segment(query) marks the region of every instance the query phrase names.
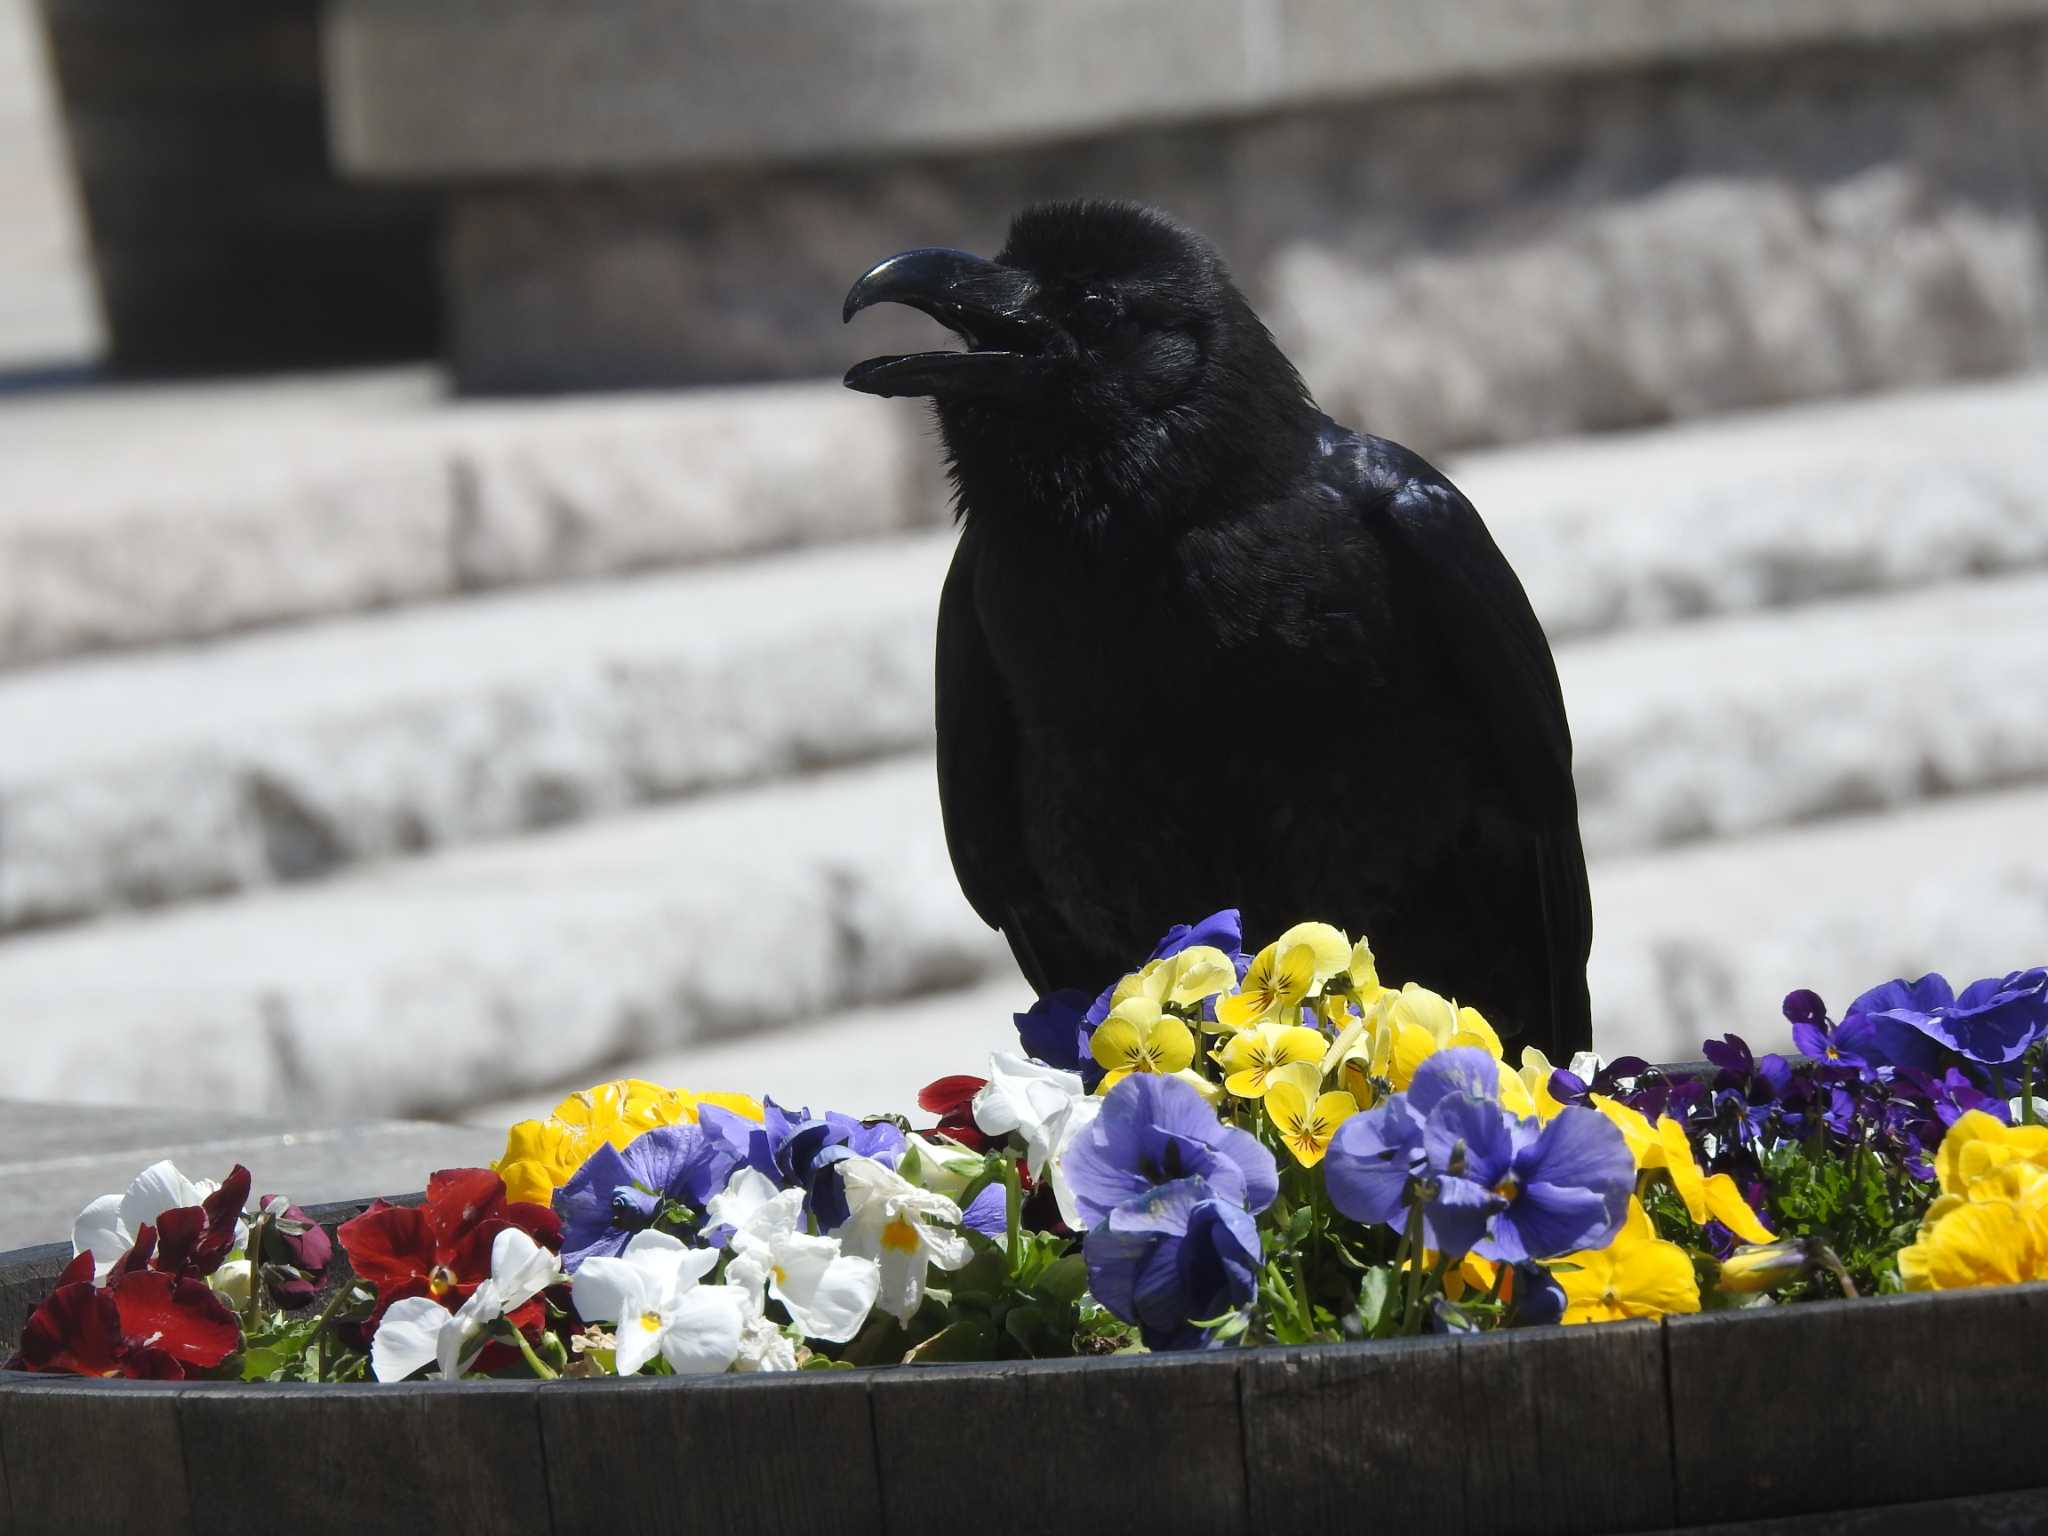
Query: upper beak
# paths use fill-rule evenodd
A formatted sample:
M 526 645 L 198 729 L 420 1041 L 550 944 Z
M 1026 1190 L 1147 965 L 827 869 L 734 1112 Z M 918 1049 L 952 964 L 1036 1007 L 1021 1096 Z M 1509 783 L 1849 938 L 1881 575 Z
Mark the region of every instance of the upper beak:
M 1026 387 L 1052 328 L 1029 307 L 1037 286 L 1030 274 L 956 250 L 928 247 L 891 256 L 867 272 L 851 288 L 843 306 L 843 321 L 876 303 L 895 302 L 919 309 L 965 338 L 971 351 L 940 351 L 869 359 L 849 370 L 844 381 L 849 388 L 883 396 L 1015 395 Z

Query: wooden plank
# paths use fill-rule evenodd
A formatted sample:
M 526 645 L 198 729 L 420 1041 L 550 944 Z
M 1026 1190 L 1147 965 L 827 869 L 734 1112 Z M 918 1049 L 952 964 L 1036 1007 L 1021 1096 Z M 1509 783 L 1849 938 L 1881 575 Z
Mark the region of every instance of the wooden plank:
M 559 1532 L 616 1533 L 778 1531 L 880 1533 L 883 1529 L 865 1381 L 856 1373 L 836 1372 L 677 1381 L 673 1377 L 572 1383 L 542 1391 L 539 1401 L 554 1525 Z
M 1924 1294 L 1701 1315 L 1665 1324 L 1679 1522 L 1703 1524 L 1954 1498 L 2028 1488 L 2041 1483 L 2042 1456 L 2037 1428 L 2023 1408 L 2040 1398 L 2039 1363 L 2048 1356 L 2048 1286 L 2036 1285 L 1964 1293 Z
M 550 1531 L 536 1382 L 492 1381 L 453 1387 L 438 1382 L 409 1385 L 195 1384 L 177 1399 L 195 1525 L 210 1532 L 239 1530 L 257 1511 L 301 1536 L 361 1536 L 365 1531 L 408 1530 L 504 1536 Z
M 868 1381 L 887 1529 L 910 1532 L 957 1522 L 983 1536 L 1012 1532 L 1173 1530 L 1179 1536 L 1247 1529 L 1247 1504 L 1238 1397 L 1239 1351 L 1197 1355 L 1019 1363 L 1001 1366 L 905 1368 L 876 1372 Z
M 1932 1536 L 2016 1536 L 2048 1530 L 2048 1489 L 2034 1489 L 1867 1509 L 1688 1528 L 1685 1536 Z
M 1533 1536 L 1627 1531 L 1670 1522 L 1675 1516 L 1662 1335 L 1653 1321 L 1583 1327 L 1534 1329 L 1460 1339 L 1459 1359 L 1467 1530 Z M 1401 1412 L 1398 1400 L 1381 1411 Z
M 122 1532 L 124 1536 L 189 1536 L 193 1533 L 177 1407 L 181 1387 L 176 1384 L 12 1375 L 0 1392 L 0 1453 L 5 1455 L 7 1488 L 15 1526 L 20 1532 Z
M 1374 1344 L 1249 1352 L 1242 1357 L 1245 1452 L 1252 1528 L 1263 1531 L 1349 1529 L 1368 1518 L 1373 1529 L 1455 1531 L 1467 1529 L 1467 1472 L 1457 1339 L 1434 1337 Z

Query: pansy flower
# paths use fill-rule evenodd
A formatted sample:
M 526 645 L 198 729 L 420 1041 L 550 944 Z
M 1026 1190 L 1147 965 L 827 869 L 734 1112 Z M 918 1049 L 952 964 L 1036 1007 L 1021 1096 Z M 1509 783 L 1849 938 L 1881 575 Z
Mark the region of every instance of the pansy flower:
M 620 1153 L 607 1144 L 599 1147 L 554 1198 L 554 1209 L 562 1219 L 562 1253 L 567 1268 L 573 1273 L 589 1254 L 619 1255 L 634 1233 L 662 1222 L 685 1237 L 696 1237 L 710 1198 L 723 1189 L 740 1159 L 726 1143 L 706 1135 L 696 1124 L 676 1124 L 645 1132 Z
M 1190 1067 L 1196 1042 L 1186 1023 L 1147 998 L 1133 997 L 1116 1006 L 1091 1037 L 1091 1055 L 1105 1071 L 1097 1092 L 1107 1093 L 1132 1074 L 1173 1074 Z
M 1239 1030 L 1270 1019 L 1292 1020 L 1297 1006 L 1319 993 L 1323 982 L 1347 969 L 1351 955 L 1350 941 L 1330 924 L 1302 923 L 1289 930 L 1255 956 L 1238 991 L 1216 1002 L 1216 1021 L 1226 1029 Z
M 1321 1071 L 1312 1064 L 1295 1063 L 1276 1072 L 1263 1103 L 1277 1135 L 1302 1167 L 1312 1167 L 1322 1161 L 1338 1128 L 1359 1109 L 1351 1094 L 1340 1090 L 1321 1091 Z
M 1561 1322 L 1572 1324 L 1659 1317 L 1701 1310 L 1696 1274 L 1690 1257 L 1680 1246 L 1658 1238 L 1641 1201 L 1631 1197 L 1622 1229 L 1607 1246 L 1565 1254 L 1552 1272 L 1567 1301 Z
M 1329 1043 L 1319 1031 L 1299 1025 L 1260 1023 L 1235 1032 L 1214 1055 L 1226 1073 L 1224 1087 L 1234 1096 L 1250 1099 L 1264 1099 L 1280 1070 L 1295 1063 L 1311 1066 L 1320 1080 L 1320 1066 Z
M 423 1296 L 457 1306 L 489 1275 L 493 1243 L 507 1227 L 518 1227 L 543 1248 L 560 1248 L 561 1220 L 547 1207 L 507 1200 L 502 1179 L 489 1169 L 440 1170 L 429 1177 L 425 1202 L 419 1207 L 398 1207 L 380 1201 L 336 1230 L 356 1274 L 378 1292 L 376 1322 L 391 1303 L 408 1296 Z
M 143 1269 L 118 1272 L 104 1289 L 93 1284 L 94 1259 L 90 1249 L 75 1256 L 50 1293 L 29 1317 L 22 1336 L 19 1363 L 26 1370 L 89 1376 L 176 1379 L 217 1366 L 241 1346 L 241 1329 L 234 1315 L 202 1280 Z M 142 1236 L 155 1236 L 145 1223 Z
M 207 1200 L 223 1187 L 219 1182 L 189 1179 L 169 1160 L 158 1161 L 141 1171 L 122 1195 L 103 1195 L 88 1204 L 73 1222 L 72 1239 L 73 1253 L 92 1252 L 97 1280 L 104 1281 L 116 1260 L 132 1248 L 143 1224 L 157 1225 L 166 1211 L 190 1209 L 204 1212 Z M 215 1265 L 229 1252 L 246 1244 L 247 1228 L 241 1221 L 241 1203 L 247 1196 L 247 1172 L 243 1169 L 241 1195 L 233 1197 L 235 1218 L 227 1245 L 211 1256 Z
M 741 1350 L 747 1314 L 744 1293 L 736 1286 L 700 1283 L 719 1260 L 717 1250 L 688 1247 L 670 1234 L 648 1230 L 635 1235 L 619 1256 L 593 1256 L 578 1270 L 571 1288 L 577 1314 L 585 1320 L 614 1323 L 616 1369 L 621 1376 L 635 1375 L 659 1353 L 676 1375 L 713 1374 L 732 1367 Z
M 453 1310 L 432 1296 L 407 1296 L 385 1308 L 370 1344 L 372 1373 L 378 1381 L 400 1381 L 430 1364 L 437 1364 L 440 1378 L 454 1380 L 482 1361 L 489 1327 L 503 1317 L 525 1332 L 537 1333 L 543 1320 L 536 1297 L 565 1277 L 558 1257 L 516 1226 L 499 1229 L 492 1243 L 488 1273 Z
M 1165 1350 L 1198 1347 L 1208 1336 L 1196 1320 L 1209 1320 L 1255 1299 L 1263 1248 L 1255 1219 L 1235 1200 L 1218 1197 L 1200 1177 L 1190 1177 L 1152 1187 L 1111 1211 L 1107 1220 L 1089 1231 L 1083 1247 L 1092 1295 L 1112 1314 L 1137 1325 L 1148 1349 Z
M 1178 1079 L 1142 1074 L 1126 1079 L 1104 1098 L 1102 1111 L 1073 1141 L 1064 1154 L 1065 1171 L 1073 1191 L 1079 1228 L 1094 1227 L 1119 1205 L 1156 1185 L 1187 1177 L 1201 1177 L 1218 1198 L 1234 1201 L 1256 1214 L 1269 1206 L 1279 1190 L 1274 1156 L 1248 1131 L 1224 1125 L 1198 1092 Z
M 973 1248 L 958 1230 L 963 1214 L 953 1201 L 907 1182 L 890 1167 L 871 1159 L 856 1157 L 841 1165 L 850 1215 L 836 1234 L 846 1253 L 875 1261 L 879 1283 L 875 1304 L 901 1321 L 908 1321 L 923 1303 L 929 1267 L 950 1271 L 962 1268 L 973 1258 Z

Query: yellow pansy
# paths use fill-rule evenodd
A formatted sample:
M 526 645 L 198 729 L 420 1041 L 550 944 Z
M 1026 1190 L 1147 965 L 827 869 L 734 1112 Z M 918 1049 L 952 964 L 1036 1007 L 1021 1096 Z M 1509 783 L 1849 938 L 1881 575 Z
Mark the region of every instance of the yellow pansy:
M 544 1119 L 519 1122 L 509 1129 L 505 1153 L 494 1167 L 505 1181 L 508 1199 L 546 1204 L 600 1145 L 609 1144 L 621 1151 L 645 1131 L 664 1125 L 696 1121 L 699 1104 L 710 1103 L 758 1123 L 764 1117 L 761 1104 L 747 1095 L 716 1093 L 699 1096 L 634 1078 L 603 1083 L 567 1096 Z
M 1944 1135 L 1934 1165 L 1944 1195 L 1963 1195 L 1979 1180 L 2011 1162 L 2020 1161 L 2048 1170 L 2048 1125 L 2007 1125 L 1979 1109 L 1961 1115 Z
M 1549 1083 L 1555 1069 L 1544 1052 L 1532 1045 L 1523 1049 L 1521 1066 L 1517 1075 L 1532 1106 L 1532 1111 L 1541 1122 L 1547 1124 L 1565 1106 L 1551 1094 Z
M 1091 1055 L 1107 1072 L 1096 1092 L 1106 1094 L 1131 1073 L 1177 1074 L 1193 1061 L 1194 1039 L 1186 1024 L 1147 998 L 1132 997 L 1114 1009 L 1091 1036 Z
M 1126 976 L 1112 994 L 1111 1009 L 1138 996 L 1164 1007 L 1192 1007 L 1232 986 L 1236 980 L 1235 968 L 1229 957 L 1213 946 L 1196 946 L 1147 963 L 1140 971 Z
M 1553 1274 L 1567 1297 L 1562 1322 L 1567 1324 L 1614 1321 L 1700 1311 L 1700 1298 L 1692 1261 L 1681 1247 L 1658 1238 L 1640 1201 L 1631 1197 L 1628 1217 L 1620 1233 L 1606 1249 L 1580 1251 L 1565 1256 Z
M 1901 1251 L 1897 1262 L 1906 1290 L 1954 1289 L 2048 1279 L 2048 1172 L 2025 1161 L 2014 1161 L 1976 1180 L 1967 1196 L 1945 1196 L 1931 1207 L 1914 1243 Z
M 1389 1019 L 1395 1035 L 1390 1074 L 1395 1087 L 1405 1090 L 1422 1061 L 1439 1050 L 1454 1047 L 1475 1047 L 1487 1050 L 1498 1062 L 1504 1053 L 1497 1033 L 1477 1010 L 1459 1004 L 1411 981 L 1390 1002 Z
M 1771 1243 L 1776 1235 L 1763 1225 L 1729 1174 L 1706 1175 L 1701 1171 L 1681 1122 L 1664 1115 L 1653 1125 L 1641 1112 L 1606 1095 L 1595 1094 L 1590 1096 L 1593 1106 L 1621 1131 L 1640 1172 L 1664 1171 L 1685 1204 L 1690 1219 L 1698 1226 L 1717 1219 L 1744 1243 L 1761 1244 Z
M 1322 923 L 1299 923 L 1259 952 L 1254 959 L 1238 991 L 1217 1001 L 1217 1023 L 1225 1029 L 1242 1029 L 1272 1018 L 1291 1019 L 1293 1009 L 1319 992 L 1323 982 L 1348 966 L 1352 947 L 1341 931 Z
M 1303 1167 L 1313 1167 L 1322 1160 L 1338 1127 L 1359 1108 L 1351 1094 L 1339 1091 L 1321 1092 L 1321 1073 L 1311 1062 L 1297 1062 L 1281 1067 L 1274 1073 L 1264 1101 L 1268 1113 L 1284 1144 Z
M 1271 1085 L 1275 1071 L 1291 1064 L 1307 1064 L 1314 1069 L 1319 1085 L 1326 1042 L 1319 1032 L 1304 1026 L 1261 1023 L 1234 1034 L 1214 1056 L 1226 1071 L 1225 1085 L 1229 1092 L 1241 1098 L 1263 1098 Z
M 1380 1096 L 1382 1086 L 1390 1085 L 1395 1034 L 1390 1019 L 1391 1000 L 1396 995 L 1383 989 L 1354 1016 L 1325 1050 L 1322 1064 L 1324 1073 L 1352 1094 L 1361 1107 L 1372 1107 Z
M 1319 1011 L 1330 1026 L 1340 1032 L 1347 1028 L 1354 1017 L 1354 1005 L 1357 1014 L 1364 1014 L 1389 990 L 1380 983 L 1375 959 L 1368 940 L 1362 936 L 1353 946 L 1346 966 L 1325 981 Z
M 2048 1278 L 2048 1126 L 2009 1126 L 1978 1110 L 1961 1115 L 1945 1135 L 1934 1164 L 1943 1193 L 1926 1211 L 1914 1243 L 1899 1253 L 1900 1276 L 1909 1290 L 1950 1289 Z

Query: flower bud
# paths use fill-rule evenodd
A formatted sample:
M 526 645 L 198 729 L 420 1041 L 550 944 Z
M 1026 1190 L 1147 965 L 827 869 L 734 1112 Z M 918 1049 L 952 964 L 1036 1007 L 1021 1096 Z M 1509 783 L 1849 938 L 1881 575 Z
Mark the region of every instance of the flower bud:
M 1718 1284 L 1723 1293 L 1750 1294 L 1766 1291 L 1797 1278 L 1811 1262 L 1804 1241 L 1786 1240 L 1767 1244 L 1746 1246 L 1735 1249 L 1721 1264 Z

